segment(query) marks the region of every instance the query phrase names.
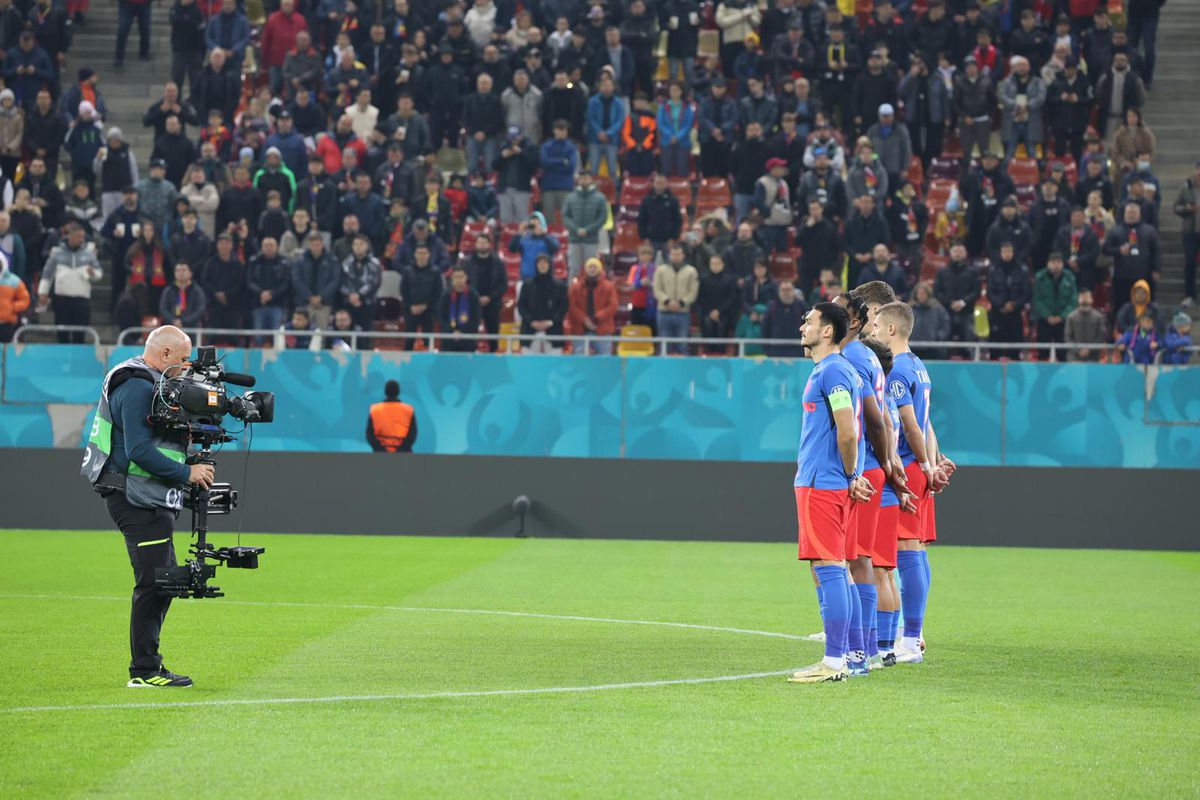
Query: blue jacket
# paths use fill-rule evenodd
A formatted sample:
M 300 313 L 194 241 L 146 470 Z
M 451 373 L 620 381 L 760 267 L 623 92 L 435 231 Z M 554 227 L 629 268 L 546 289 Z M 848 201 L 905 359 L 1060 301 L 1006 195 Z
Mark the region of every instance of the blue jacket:
M 497 192 L 490 185 L 486 184 L 482 187 L 468 187 L 467 191 L 468 205 L 467 210 L 469 218 L 482 219 L 495 219 L 499 213 Z
M 39 90 L 47 86 L 55 77 L 53 64 L 48 54 L 40 47 L 36 46 L 27 53 L 19 47 L 8 49 L 3 66 L 3 75 L 6 85 L 14 90 L 18 106 L 31 107 Z M 36 70 L 33 75 L 16 75 L 16 68 L 31 66 Z
M 1152 330 L 1149 334 L 1143 334 L 1139 325 L 1128 330 L 1118 341 L 1125 348 L 1123 359 L 1125 363 L 1133 363 L 1141 365 L 1153 364 L 1158 351 L 1162 344 L 1158 333 Z
M 90 169 L 97 153 L 104 144 L 105 140 L 99 123 L 95 122 L 89 124 L 80 121 L 77 125 L 69 130 L 63 148 L 70 157 L 72 164 L 85 165 Z
M 707 142 L 712 140 L 711 132 L 715 127 L 722 130 L 726 142 L 733 142 L 735 135 L 739 116 L 737 104 L 728 96 L 718 101 L 710 96 L 700 102 L 698 121 L 700 142 Z
M 307 149 L 303 137 L 294 130 L 290 135 L 282 135 L 278 132 L 274 133 L 266 139 L 264 151 L 271 147 L 276 147 L 280 150 L 284 164 L 290 169 L 294 176 L 306 176 L 308 159 Z
M 540 163 L 542 171 L 540 186 L 543 191 L 570 191 L 574 189 L 575 178 L 580 154 L 575 144 L 569 140 L 550 139 L 540 147 Z
M 79 84 L 75 83 L 65 89 L 59 103 L 59 109 L 65 119 L 68 123 L 78 116 L 78 107 L 82 100 L 82 91 Z M 95 91 L 95 101 L 96 117 L 101 120 L 107 119 L 107 108 L 101 93 L 97 87 Z
M 241 59 L 250 41 L 251 31 L 249 23 L 245 15 L 239 11 L 234 11 L 231 19 L 227 19 L 223 11 L 213 15 L 206 30 L 206 41 L 207 49 L 211 51 L 216 48 L 232 50 Z M 229 38 L 223 42 L 226 24 Z
M 522 257 L 520 272 L 521 281 L 529 281 L 536 273 L 536 265 L 537 257 L 544 253 L 552 257 L 559 251 L 559 243 L 554 236 L 547 234 L 539 236 L 526 233 L 510 240 L 508 248 L 510 252 L 520 253 Z
M 695 116 L 692 103 L 682 102 L 677 125 L 675 116 L 670 112 L 670 101 L 659 106 L 657 117 L 657 124 L 660 140 L 664 144 L 684 144 L 688 143 Z
M 1181 334 L 1172 329 L 1165 334 L 1165 345 L 1166 351 L 1162 358 L 1162 364 L 1176 365 L 1188 363 L 1192 354 L 1183 349 L 1192 345 L 1191 335 Z
M 609 143 L 616 145 L 619 141 L 621 131 L 628 111 L 624 100 L 614 94 L 609 127 L 602 128 L 603 113 L 602 106 L 603 94 L 597 93 L 589 100 L 586 113 L 587 141 L 591 143 L 598 143 L 597 134 L 602 130 L 609 135 Z
M 344 195 L 341 202 L 343 216 L 353 214 L 359 219 L 361 232 L 376 244 L 383 238 L 386 225 L 387 210 L 381 197 L 376 192 L 369 192 L 365 198 L 360 197 L 355 190 Z

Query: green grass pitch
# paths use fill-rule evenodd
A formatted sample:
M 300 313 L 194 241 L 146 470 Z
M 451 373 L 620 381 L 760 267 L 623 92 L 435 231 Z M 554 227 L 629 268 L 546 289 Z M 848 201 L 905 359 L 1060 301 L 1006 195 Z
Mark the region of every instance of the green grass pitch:
M 258 572 L 219 570 L 226 599 L 176 602 L 164 632 L 165 663 L 197 680 L 192 690 L 125 690 L 130 569 L 116 533 L 9 531 L 0 539 L 0 797 L 210 796 L 215 797 L 799 797 L 823 795 L 1065 797 L 1198 796 L 1200 741 L 1200 554 L 936 547 L 927 627 L 928 661 L 841 684 L 799 686 L 775 674 L 816 661 L 821 645 L 761 632 L 796 636 L 819 627 L 811 582 L 792 545 L 312 536 L 243 536 L 268 548 Z M 686 623 L 697 627 L 638 624 L 632 621 Z

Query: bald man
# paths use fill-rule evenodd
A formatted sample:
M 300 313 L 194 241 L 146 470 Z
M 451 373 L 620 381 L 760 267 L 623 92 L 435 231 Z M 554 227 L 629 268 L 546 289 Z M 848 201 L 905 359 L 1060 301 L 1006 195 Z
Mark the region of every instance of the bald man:
M 80 472 L 105 500 L 109 515 L 123 534 L 135 578 L 130 621 L 130 688 L 190 687 L 192 679 L 172 672 L 163 665 L 159 650 L 160 632 L 172 599 L 158 593 L 154 582 L 156 568 L 177 565 L 171 536 L 189 483 L 209 489 L 215 477 L 212 465 L 186 465 L 188 435 L 155 431 L 148 423 L 156 383 L 163 377 L 174 377 L 189 359 L 192 346 L 190 338 L 176 326 L 161 326 L 148 336 L 143 354 L 118 364 L 107 374 Z

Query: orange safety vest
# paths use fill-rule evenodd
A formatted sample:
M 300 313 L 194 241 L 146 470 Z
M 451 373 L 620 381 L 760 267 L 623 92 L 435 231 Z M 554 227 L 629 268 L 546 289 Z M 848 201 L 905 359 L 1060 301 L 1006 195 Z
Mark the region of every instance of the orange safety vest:
M 370 409 L 370 417 L 376 438 L 387 452 L 397 452 L 400 446 L 409 433 L 414 413 L 413 407 L 406 403 L 395 401 L 386 401 L 373 404 Z

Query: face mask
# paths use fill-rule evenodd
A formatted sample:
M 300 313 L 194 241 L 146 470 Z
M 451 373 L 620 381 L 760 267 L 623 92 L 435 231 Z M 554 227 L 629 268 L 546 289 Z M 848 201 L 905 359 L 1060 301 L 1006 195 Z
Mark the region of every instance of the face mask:
M 1146 161 L 1138 161 L 1136 166 L 1139 172 L 1148 172 L 1150 169 L 1150 162 Z

